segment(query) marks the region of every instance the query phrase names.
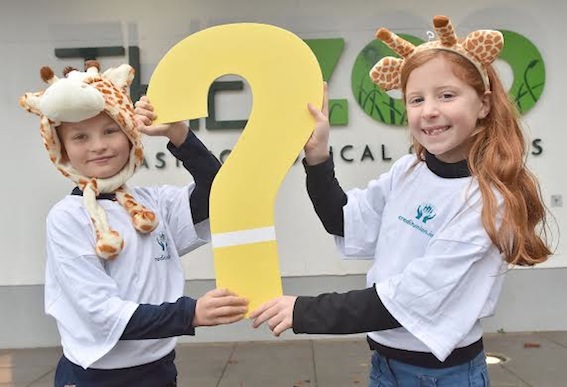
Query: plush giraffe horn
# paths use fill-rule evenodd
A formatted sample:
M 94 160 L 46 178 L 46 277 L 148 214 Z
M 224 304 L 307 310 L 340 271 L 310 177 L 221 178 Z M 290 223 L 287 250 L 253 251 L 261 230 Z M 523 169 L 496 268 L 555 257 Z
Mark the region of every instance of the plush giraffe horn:
M 434 17 L 433 22 L 435 30 L 439 38 L 441 45 L 451 47 L 458 43 L 458 39 L 456 33 L 452 24 L 446 16 L 440 15 Z
M 94 60 L 87 60 L 84 65 L 85 65 L 85 71 L 88 73 L 99 73 L 100 67 L 100 65 L 98 61 Z
M 40 70 L 40 76 L 41 78 L 45 83 L 52 84 L 58 80 L 58 78 L 54 73 L 52 69 L 48 66 L 42 66 Z
M 397 35 L 390 31 L 384 28 L 380 28 L 376 33 L 376 38 L 384 42 L 389 47 L 399 55 L 404 58 L 409 56 L 415 51 L 415 46 L 411 43 L 403 39 Z

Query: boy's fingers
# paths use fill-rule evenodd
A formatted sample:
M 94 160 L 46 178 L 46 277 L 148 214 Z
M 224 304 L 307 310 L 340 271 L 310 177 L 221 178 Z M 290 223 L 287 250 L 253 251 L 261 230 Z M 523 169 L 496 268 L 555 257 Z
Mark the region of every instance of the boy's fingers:
M 147 117 L 142 115 L 143 116 L 138 116 L 137 119 L 138 120 L 145 126 L 151 126 L 152 122 L 152 120 L 151 119 Z
M 242 315 L 246 313 L 248 309 L 247 307 L 243 307 L 225 306 L 226 307 L 221 307 L 214 310 L 212 314 L 214 318 L 224 318 L 233 316 L 238 315 Z
M 236 322 L 241 320 L 244 318 L 244 314 L 240 314 L 236 315 L 227 317 L 220 318 L 218 322 L 222 324 L 228 324 Z

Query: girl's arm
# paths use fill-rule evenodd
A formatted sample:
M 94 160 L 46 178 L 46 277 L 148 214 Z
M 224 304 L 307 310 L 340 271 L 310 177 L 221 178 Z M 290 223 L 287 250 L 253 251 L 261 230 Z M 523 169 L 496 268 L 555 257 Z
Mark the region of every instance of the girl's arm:
M 343 208 L 347 203 L 347 196 L 344 191 L 340 186 L 335 176 L 334 169 L 333 158 L 329 158 L 323 163 L 311 166 L 304 160 L 304 165 L 306 173 L 306 183 L 308 194 L 315 210 L 325 229 L 328 233 L 339 236 L 344 236 L 344 219 Z
M 347 202 L 347 197 L 335 177 L 333 162 L 329 152 L 329 137 L 328 100 L 329 102 L 327 84 L 324 82 L 324 96 L 323 103 L 320 109 L 311 104 L 307 106 L 315 122 L 314 130 L 304 147 L 305 158 L 303 162 L 307 176 L 306 181 L 307 190 L 315 210 L 327 232 L 340 236 L 344 236 L 344 221 L 342 209 Z
M 328 293 L 313 297 L 302 296 L 298 297 L 284 296 L 272 300 L 264 304 L 250 314 L 255 328 L 267 321 L 270 328 L 277 337 L 288 328 L 293 328 L 294 333 L 323 334 L 349 334 L 376 331 L 397 328 L 402 326 L 384 306 L 377 293 L 375 287 L 365 289 L 350 291 L 346 293 Z

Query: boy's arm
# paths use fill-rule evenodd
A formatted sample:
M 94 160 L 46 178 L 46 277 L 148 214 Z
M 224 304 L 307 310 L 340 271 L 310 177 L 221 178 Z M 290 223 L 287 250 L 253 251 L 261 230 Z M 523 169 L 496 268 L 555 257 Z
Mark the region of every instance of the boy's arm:
M 315 211 L 320 219 L 324 227 L 328 233 L 339 236 L 344 236 L 344 219 L 343 208 L 347 203 L 347 196 L 339 184 L 335 177 L 333 160 L 330 156 L 326 161 L 315 165 L 308 165 L 304 158 L 303 163 L 306 173 L 306 182 L 307 190 Z
M 195 314 L 196 300 L 183 296 L 178 299 L 175 303 L 163 303 L 160 305 L 140 304 L 130 319 L 119 340 L 131 340 L 154 339 L 164 338 L 185 335 L 195 335 L 195 330 L 191 323 Z
M 190 129 L 186 137 L 185 141 L 176 146 L 170 141 L 167 146 L 168 150 L 173 154 L 176 159 L 182 162 L 184 167 L 194 178 L 195 187 L 189 199 L 192 216 L 195 225 L 209 218 L 209 197 L 212 183 L 221 166 L 219 161 L 195 135 Z
M 140 304 L 130 319 L 120 338 L 122 340 L 156 339 L 184 335 L 194 335 L 196 326 L 210 326 L 235 322 L 243 318 L 247 310 L 248 301 L 225 289 L 215 289 L 208 292 L 197 300 L 183 296 L 174 303 L 164 303 L 160 305 Z
M 209 195 L 213 180 L 220 167 L 220 163 L 216 158 L 191 131 L 185 121 L 163 124 L 153 124 L 157 117 L 153 106 L 147 97 L 143 96 L 135 105 L 137 127 L 140 132 L 150 136 L 166 136 L 170 141 L 167 146 L 170 152 L 180 161 L 193 177 L 195 182 L 195 188 L 190 198 L 190 206 L 194 224 L 198 224 L 209 217 Z

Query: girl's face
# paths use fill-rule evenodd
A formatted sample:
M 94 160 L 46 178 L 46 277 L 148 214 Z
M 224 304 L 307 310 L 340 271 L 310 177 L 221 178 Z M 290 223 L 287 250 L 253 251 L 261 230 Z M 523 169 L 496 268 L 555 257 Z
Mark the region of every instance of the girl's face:
M 105 113 L 101 113 L 92 118 L 75 123 L 62 123 L 57 130 L 67 158 L 72 166 L 83 176 L 99 178 L 109 178 L 119 173 L 129 160 L 130 150 L 130 141 L 117 123 Z
M 420 144 L 441 161 L 452 163 L 466 159 L 471 143 L 471 135 L 476 128 L 477 120 L 486 117 L 490 110 L 490 102 L 488 92 L 479 97 L 475 89 L 454 74 L 453 65 L 446 59 L 442 57 L 435 57 L 412 71 L 408 76 L 405 93 L 408 124 L 412 134 Z

